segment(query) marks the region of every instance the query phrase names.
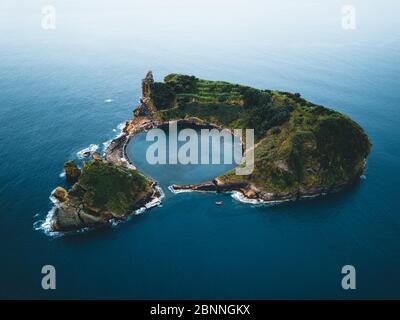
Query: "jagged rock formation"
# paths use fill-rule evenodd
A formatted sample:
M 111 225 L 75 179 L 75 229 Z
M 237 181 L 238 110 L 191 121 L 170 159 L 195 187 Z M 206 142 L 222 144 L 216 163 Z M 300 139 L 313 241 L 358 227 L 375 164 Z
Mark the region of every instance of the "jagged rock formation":
M 53 192 L 53 194 L 52 194 L 57 200 L 61 202 L 65 202 L 69 200 L 68 193 L 65 189 L 61 187 L 57 187 Z
M 64 169 L 66 177 L 67 182 L 72 184 L 78 181 L 79 178 L 81 174 L 81 171 L 78 167 L 73 160 L 71 160 L 64 163 Z
M 95 152 L 92 154 L 92 159 L 95 161 L 101 161 L 102 159 L 101 155 L 99 153 Z
M 152 71 L 149 71 L 146 76 L 142 81 L 142 96 L 140 100 L 140 104 L 139 107 L 135 109 L 133 113 L 134 117 L 152 117 L 153 115 L 153 111 L 151 99 L 150 97 L 152 88 L 154 81 Z
M 150 97 L 151 88 L 154 83 L 154 79 L 153 76 L 152 71 L 148 71 L 145 78 L 142 81 L 142 98 L 146 98 Z

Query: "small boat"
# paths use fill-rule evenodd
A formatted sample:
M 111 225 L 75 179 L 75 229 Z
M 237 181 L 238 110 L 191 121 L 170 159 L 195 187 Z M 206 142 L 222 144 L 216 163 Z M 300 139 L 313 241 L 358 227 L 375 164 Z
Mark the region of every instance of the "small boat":
M 223 201 L 216 201 L 215 204 L 218 205 L 222 205 L 223 203 Z

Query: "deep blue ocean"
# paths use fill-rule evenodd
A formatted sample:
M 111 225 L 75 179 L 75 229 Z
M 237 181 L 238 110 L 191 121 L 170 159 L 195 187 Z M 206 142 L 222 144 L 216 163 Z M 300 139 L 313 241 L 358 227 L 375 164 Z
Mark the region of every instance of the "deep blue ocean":
M 229 299 L 326 298 L 340 299 L 377 298 L 400 298 L 400 221 L 398 184 L 400 177 L 400 40 L 398 19 L 387 8 L 381 13 L 370 3 L 360 6 L 357 30 L 345 31 L 340 28 L 340 6 L 336 0 L 327 7 L 316 7 L 327 19 L 306 20 L 301 15 L 311 11 L 296 3 L 303 11 L 293 8 L 275 12 L 265 11 L 266 22 L 260 18 L 261 1 L 251 10 L 213 8 L 221 12 L 206 19 L 194 8 L 184 8 L 186 14 L 163 18 L 163 6 L 153 20 L 143 23 L 151 15 L 144 9 L 130 12 L 119 0 L 110 8 L 102 2 L 98 11 L 87 6 L 58 4 L 57 30 L 45 31 L 40 29 L 40 6 L 26 3 L 22 10 L 7 0 L 2 9 L 0 48 L 0 239 L 2 244 L 0 270 L 0 298 L 50 298 L 164 299 L 219 298 Z M 171 194 L 168 189 L 162 205 L 115 227 L 65 237 L 51 237 L 33 227 L 45 218 L 52 205 L 48 195 L 58 185 L 66 186 L 61 174 L 64 161 L 77 158 L 76 153 L 91 144 L 101 145 L 117 134 L 119 124 L 130 118 L 140 96 L 140 81 L 150 68 L 158 81 L 171 72 L 193 74 L 201 78 L 229 81 L 257 87 L 297 92 L 310 101 L 333 108 L 350 116 L 366 130 L 373 144 L 365 175 L 357 186 L 348 191 L 314 200 L 271 206 L 254 206 L 238 202 L 229 195 L 197 193 Z M 56 266 L 58 289 L 45 291 L 41 287 L 41 267 L 48 264 Z M 357 272 L 357 290 L 341 289 L 342 265 L 354 265 Z M 175 170 L 161 171 L 159 167 L 151 176 L 169 181 L 176 176 Z M 204 170 L 193 170 L 193 182 L 208 178 Z M 268 19 L 280 14 L 280 25 L 268 24 Z M 297 12 L 300 18 L 288 21 L 293 12 Z M 204 21 L 215 27 L 203 30 Z M 367 12 L 380 17 L 366 19 Z M 221 207 L 214 204 L 219 200 L 225 201 Z M 150 168 L 141 166 L 146 173 Z

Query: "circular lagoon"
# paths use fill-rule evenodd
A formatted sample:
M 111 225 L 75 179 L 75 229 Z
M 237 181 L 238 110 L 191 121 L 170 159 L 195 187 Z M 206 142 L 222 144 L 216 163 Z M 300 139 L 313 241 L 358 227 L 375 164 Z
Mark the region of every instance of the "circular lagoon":
M 230 134 L 225 133 L 224 138 L 216 139 L 206 137 L 207 129 L 178 129 L 177 135 L 167 129 L 156 129 L 157 131 L 142 132 L 132 137 L 126 148 L 127 155 L 140 172 L 158 181 L 159 185 L 165 188 L 173 184 L 195 184 L 210 180 L 236 167 L 238 162 L 233 155 L 240 153 L 241 149 L 241 144 L 239 139 Z

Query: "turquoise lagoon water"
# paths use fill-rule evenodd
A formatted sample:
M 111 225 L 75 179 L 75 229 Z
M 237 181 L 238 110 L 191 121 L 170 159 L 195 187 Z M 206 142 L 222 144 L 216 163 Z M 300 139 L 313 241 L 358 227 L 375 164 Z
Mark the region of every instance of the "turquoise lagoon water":
M 145 132 L 135 135 L 128 144 L 126 150 L 128 157 L 141 172 L 157 181 L 161 188 L 165 191 L 170 186 L 174 184 L 193 184 L 208 181 L 234 168 L 239 162 L 241 158 L 237 160 L 234 157 L 235 152 L 241 152 L 241 146 L 239 138 L 227 135 L 226 137 L 218 140 L 208 139 L 208 148 L 201 145 L 201 129 L 186 131 L 187 135 L 183 141 L 169 134 L 169 128 L 163 128 L 161 137 L 154 139 L 149 136 Z M 176 143 L 176 160 L 174 161 L 168 146 L 169 142 L 174 143 L 174 138 Z M 203 152 L 208 155 L 208 160 L 205 160 L 201 157 Z M 178 128 L 177 132 L 183 134 L 182 128 Z M 190 163 L 185 163 L 190 158 Z M 154 163 L 157 158 L 159 163 Z M 155 160 L 151 160 L 153 155 Z M 170 195 L 167 191 L 165 195 Z M 190 150 L 186 148 L 190 146 Z
M 376 9 L 374 2 L 357 2 L 360 21 L 356 30 L 346 32 L 340 28 L 340 2 L 328 1 L 322 6 L 306 0 L 295 4 L 283 0 L 268 7 L 258 0 L 250 4 L 238 1 L 235 6 L 212 6 L 206 0 L 198 9 L 172 1 L 171 8 L 161 4 L 155 15 L 136 3 L 134 10 L 119 0 L 112 7 L 101 1 L 91 7 L 74 1 L 58 6 L 57 30 L 47 31 L 40 30 L 40 8 L 29 2 L 17 8 L 13 1 L 2 3 L 0 70 L 0 240 L 2 244 L 0 271 L 0 298 L 125 298 L 129 299 L 222 298 L 400 298 L 400 226 L 398 181 L 400 177 L 400 111 L 400 41 L 396 2 Z M 307 99 L 336 109 L 350 116 L 364 127 L 374 143 L 364 178 L 352 190 L 315 200 L 271 206 L 253 206 L 237 202 L 228 194 L 187 193 L 174 195 L 167 190 L 162 206 L 147 212 L 115 227 L 64 237 L 51 237 L 36 229 L 53 205 L 48 196 L 57 185 L 66 186 L 61 174 L 64 160 L 77 158 L 76 153 L 91 144 L 101 145 L 117 134 L 117 126 L 130 117 L 140 95 L 140 82 L 148 69 L 152 69 L 157 81 L 170 72 L 194 74 L 199 77 L 224 80 L 253 86 L 301 93 Z M 49 292 L 41 289 L 41 267 L 47 264 L 55 265 L 57 272 L 57 289 Z M 355 265 L 357 272 L 357 291 L 341 290 L 341 267 L 347 264 Z M 173 170 L 151 169 L 136 159 L 141 169 L 166 185 L 180 176 Z M 186 178 L 195 182 L 208 178 L 211 171 L 194 168 Z M 145 146 L 138 141 L 138 156 Z M 225 201 L 221 207 L 214 204 L 219 200 Z M 304 18 L 316 13 L 313 20 Z M 170 12 L 174 19 L 162 12 Z

